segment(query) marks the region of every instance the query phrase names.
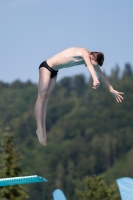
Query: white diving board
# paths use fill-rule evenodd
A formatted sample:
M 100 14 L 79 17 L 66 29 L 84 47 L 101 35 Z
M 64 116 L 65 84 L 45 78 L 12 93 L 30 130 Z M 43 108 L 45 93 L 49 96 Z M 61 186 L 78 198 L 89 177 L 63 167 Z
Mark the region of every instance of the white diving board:
M 25 176 L 19 177 L 5 178 L 1 178 L 0 181 L 0 186 L 8 186 L 22 184 L 27 184 L 39 182 L 46 182 L 48 181 L 44 178 L 40 176 L 36 175 L 31 175 L 33 176 Z

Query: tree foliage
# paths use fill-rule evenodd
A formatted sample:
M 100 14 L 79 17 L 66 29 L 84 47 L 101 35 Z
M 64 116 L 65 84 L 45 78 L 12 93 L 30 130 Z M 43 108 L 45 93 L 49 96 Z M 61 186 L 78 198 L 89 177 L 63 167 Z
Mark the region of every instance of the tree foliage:
M 10 178 L 15 177 L 22 176 L 22 171 L 20 166 L 20 162 L 21 158 L 19 154 L 15 149 L 13 144 L 14 142 L 14 137 L 13 133 L 10 132 L 9 128 L 6 128 L 6 132 L 3 135 L 1 142 L 0 160 L 1 160 L 0 167 L 0 178 Z M 0 199 L 3 200 L 23 200 L 28 199 L 28 194 L 27 196 L 25 187 L 19 185 L 15 185 L 15 186 L 0 187 Z
M 0 89 L 1 93 L 0 98 L 0 136 L 2 137 L 3 130 L 8 124 L 14 132 L 16 141 L 16 147 L 23 156 L 22 168 L 26 171 L 28 175 L 37 174 L 45 177 L 49 181 L 45 184 L 36 184 L 28 185 L 30 197 L 31 199 L 42 200 L 44 199 L 51 200 L 53 190 L 59 188 L 63 190 L 67 196 L 67 198 L 75 200 L 74 191 L 75 187 L 80 190 L 83 184 L 79 181 L 86 175 L 90 176 L 94 174 L 99 175 L 107 172 L 106 180 L 112 182 L 124 174 L 132 177 L 133 172 L 132 163 L 132 154 L 131 154 L 133 147 L 133 116 L 132 112 L 133 104 L 133 72 L 131 64 L 125 64 L 124 70 L 120 72 L 120 67 L 116 66 L 108 77 L 111 83 L 116 90 L 124 92 L 124 101 L 118 104 L 102 82 L 97 90 L 92 90 L 92 80 L 80 75 L 72 77 L 65 77 L 57 83 L 49 102 L 47 112 L 47 129 L 48 143 L 46 147 L 44 147 L 39 143 L 35 132 L 36 128 L 36 124 L 34 114 L 34 106 L 37 95 L 37 85 L 28 81 L 24 83 L 20 81 L 15 81 L 10 84 L 0 82 Z M 107 174 L 113 167 L 113 176 Z M 121 162 L 119 169 L 117 171 L 117 163 Z
M 80 200 L 120 200 L 120 199 L 117 187 L 115 184 L 113 184 L 109 186 L 107 186 L 102 176 L 93 176 L 91 177 L 86 177 L 83 182 L 84 182 L 85 187 L 84 191 L 80 191 L 76 190 L 76 193 L 79 199 Z

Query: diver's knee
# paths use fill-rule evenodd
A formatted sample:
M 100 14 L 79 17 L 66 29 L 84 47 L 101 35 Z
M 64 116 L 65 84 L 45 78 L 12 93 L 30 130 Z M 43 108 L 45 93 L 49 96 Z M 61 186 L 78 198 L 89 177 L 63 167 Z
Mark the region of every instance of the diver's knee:
M 48 100 L 50 96 L 47 92 L 48 91 L 45 91 L 40 93 L 39 92 L 38 96 L 41 101 L 47 101 Z

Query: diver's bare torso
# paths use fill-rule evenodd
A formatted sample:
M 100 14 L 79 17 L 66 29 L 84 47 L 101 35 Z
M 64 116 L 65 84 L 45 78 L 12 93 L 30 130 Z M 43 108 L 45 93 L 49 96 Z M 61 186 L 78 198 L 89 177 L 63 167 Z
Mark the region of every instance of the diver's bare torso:
M 85 64 L 85 62 L 83 58 L 82 57 L 82 49 L 84 48 L 71 47 L 73 48 L 69 48 L 59 53 L 48 59 L 47 60 L 47 64 L 54 69 L 57 70 L 64 68 L 66 68 L 78 65 Z

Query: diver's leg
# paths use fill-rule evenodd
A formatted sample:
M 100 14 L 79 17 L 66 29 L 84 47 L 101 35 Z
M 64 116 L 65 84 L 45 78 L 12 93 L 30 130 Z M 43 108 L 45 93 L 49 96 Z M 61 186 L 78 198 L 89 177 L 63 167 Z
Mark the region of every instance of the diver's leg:
M 47 105 L 51 94 L 55 86 L 56 82 L 57 76 L 55 77 L 50 79 L 50 81 L 48 89 L 46 96 L 46 98 L 43 104 L 43 109 L 42 118 L 43 122 L 42 123 L 44 133 L 46 136 L 46 117 Z
M 35 105 L 35 116 L 37 125 L 37 129 L 36 132 L 38 136 L 39 142 L 44 145 L 46 145 L 46 130 L 44 133 L 43 129 L 45 128 L 43 125 L 43 106 L 45 107 L 44 105 L 48 103 L 46 103 L 47 101 L 47 95 L 49 87 L 50 81 L 51 72 L 47 69 L 43 67 L 41 68 L 40 68 L 39 72 L 39 76 L 38 91 L 38 95 Z

